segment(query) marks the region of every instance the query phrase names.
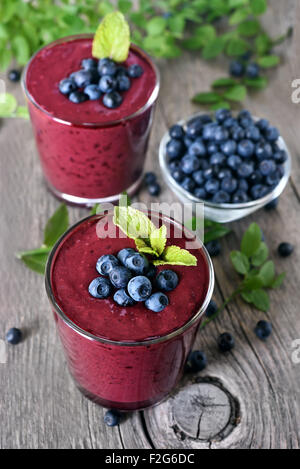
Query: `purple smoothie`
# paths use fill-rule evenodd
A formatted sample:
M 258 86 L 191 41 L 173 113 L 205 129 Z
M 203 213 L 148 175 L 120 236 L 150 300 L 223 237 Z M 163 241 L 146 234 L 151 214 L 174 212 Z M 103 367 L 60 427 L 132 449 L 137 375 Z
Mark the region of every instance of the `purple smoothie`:
M 179 266 L 170 266 L 179 276 L 179 286 L 168 294 L 170 304 L 160 314 L 149 310 L 141 303 L 125 308 L 119 306 L 110 298 L 102 300 L 91 297 L 88 291 L 88 284 L 98 275 L 95 268 L 96 262 L 101 255 L 109 253 L 116 255 L 119 250 L 126 247 L 135 247 L 134 241 L 126 237 L 99 239 L 96 229 L 100 216 L 94 216 L 83 221 L 71 229 L 64 237 L 54 251 L 49 264 L 46 285 L 53 306 L 58 329 L 66 354 L 71 372 L 78 386 L 84 394 L 103 406 L 127 410 L 141 409 L 159 402 L 171 391 L 180 378 L 187 355 L 193 344 L 197 330 L 212 292 L 213 276 L 209 259 L 200 242 L 192 252 L 197 257 L 198 263 L 195 267 Z M 164 218 L 163 223 L 169 226 L 170 235 L 166 245 L 175 244 L 185 249 L 186 237 L 174 239 L 173 224 L 171 220 Z M 111 215 L 107 215 L 107 226 L 112 225 Z M 162 219 L 157 217 L 152 220 L 157 226 Z M 160 266 L 159 271 L 170 267 Z
M 74 104 L 61 94 L 58 87 L 60 81 L 73 72 L 79 69 L 83 58 L 92 57 L 92 36 L 75 36 L 57 41 L 42 49 L 31 59 L 25 71 L 23 84 L 28 100 L 30 114 L 45 178 L 50 189 L 59 197 L 69 202 L 88 205 L 104 200 L 111 201 L 117 200 L 120 193 L 126 190 L 132 193 L 136 190 L 141 179 L 152 120 L 153 111 L 159 88 L 159 80 L 156 69 L 148 56 L 136 46 L 131 46 L 125 66 L 136 63 L 142 66 L 144 72 L 141 77 L 133 80 L 131 88 L 123 94 L 123 103 L 117 109 L 107 109 L 100 100 Z

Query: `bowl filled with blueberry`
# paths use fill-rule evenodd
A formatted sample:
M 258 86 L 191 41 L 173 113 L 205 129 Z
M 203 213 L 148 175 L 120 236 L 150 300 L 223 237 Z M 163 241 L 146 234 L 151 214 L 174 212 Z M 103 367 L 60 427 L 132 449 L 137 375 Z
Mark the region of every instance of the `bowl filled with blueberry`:
M 271 125 L 267 120 L 255 117 L 247 110 L 243 110 L 235 115 L 227 109 L 219 109 L 212 115 L 202 113 L 196 114 L 186 120 L 181 121 L 172 126 L 162 139 L 159 151 L 160 167 L 167 184 L 182 202 L 196 204 L 203 201 L 206 218 L 219 222 L 230 222 L 244 217 L 256 211 L 278 198 L 283 191 L 288 181 L 291 169 L 291 156 L 284 140 L 280 135 L 279 130 Z

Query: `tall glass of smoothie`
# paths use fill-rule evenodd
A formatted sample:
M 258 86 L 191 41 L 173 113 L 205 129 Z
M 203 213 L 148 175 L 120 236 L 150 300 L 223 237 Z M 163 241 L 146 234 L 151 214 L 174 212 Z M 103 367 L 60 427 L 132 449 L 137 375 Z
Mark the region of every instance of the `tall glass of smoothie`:
M 113 224 L 112 212 L 106 214 L 91 216 L 81 221 L 68 230 L 57 243 L 49 257 L 46 272 L 46 288 L 60 337 L 71 373 L 79 389 L 89 398 L 100 405 L 125 411 L 145 408 L 161 401 L 171 392 L 181 377 L 188 354 L 193 345 L 196 334 L 212 295 L 214 283 L 214 275 L 211 261 L 203 244 L 180 224 L 172 219 L 152 212 L 151 219 L 157 227 L 163 223 L 169 230 L 167 245 L 176 245 L 185 249 L 187 239 L 194 241 L 193 255 L 197 258 L 197 266 L 167 265 L 159 266 L 157 273 L 169 267 L 176 273 L 179 279 L 178 287 L 167 293 L 169 304 L 160 312 L 155 312 L 146 308 L 144 302 L 138 302 L 132 306 L 122 307 L 115 303 L 113 297 L 98 300 L 89 294 L 88 287 L 97 274 L 95 267 L 98 257 L 109 253 L 115 255 L 124 248 L 135 248 L 134 241 L 125 236 L 120 236 L 118 227 L 115 238 L 99 236 L 98 223 L 108 231 Z M 182 232 L 181 238 L 175 237 L 175 230 Z
M 57 197 L 70 203 L 89 206 L 101 202 L 114 202 L 118 200 L 121 193 L 125 191 L 130 195 L 136 191 L 141 181 L 144 163 L 153 117 L 153 113 L 159 90 L 159 74 L 157 68 L 145 52 L 135 45 L 131 45 L 127 60 L 121 65 L 128 68 L 133 64 L 141 65 L 143 72 L 141 76 L 132 80 L 130 89 L 123 92 L 123 103 L 113 110 L 105 107 L 102 99 L 88 100 L 79 104 L 72 102 L 60 92 L 59 85 L 62 80 L 81 68 L 83 59 L 92 58 L 93 35 L 79 35 L 57 40 L 38 51 L 32 58 L 24 71 L 22 83 L 25 92 L 44 176 L 48 187 Z

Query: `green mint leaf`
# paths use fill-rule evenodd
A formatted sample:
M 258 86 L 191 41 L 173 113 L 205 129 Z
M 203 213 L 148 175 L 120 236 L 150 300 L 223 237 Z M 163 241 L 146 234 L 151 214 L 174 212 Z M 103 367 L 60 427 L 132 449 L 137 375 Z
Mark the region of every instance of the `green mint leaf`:
M 251 292 L 241 292 L 241 295 L 245 302 L 249 303 L 253 303 L 252 302 Z
M 247 292 L 263 287 L 263 282 L 259 275 L 255 275 L 247 277 L 241 284 L 242 291 Z
M 258 59 L 258 63 L 260 67 L 265 68 L 271 68 L 277 66 L 280 62 L 280 57 L 276 55 L 269 55 L 267 56 L 261 57 Z
M 261 242 L 259 247 L 252 257 L 251 260 L 252 265 L 256 266 L 257 267 L 261 266 L 267 259 L 269 254 L 269 250 L 265 242 Z
M 177 246 L 167 246 L 162 254 L 161 259 L 153 261 L 154 265 L 166 265 L 164 264 L 174 265 L 197 266 L 197 258 L 188 251 Z
M 151 234 L 156 228 L 154 224 L 151 221 L 144 213 L 129 206 L 116 206 L 114 209 L 114 217 L 113 221 L 115 225 L 119 227 L 128 237 L 132 239 L 136 239 L 140 238 L 144 240 L 149 240 Z M 148 241 L 147 245 L 151 244 Z
M 263 286 L 267 287 L 271 287 L 274 281 L 275 277 L 275 269 L 274 262 L 270 260 L 271 261 L 266 262 L 261 268 L 259 272 L 259 276 L 263 282 Z
M 158 229 L 153 230 L 150 235 L 150 240 L 151 248 L 160 256 L 163 252 L 165 248 L 167 240 L 167 229 L 165 225 L 163 225 Z
M 255 45 L 257 52 L 259 56 L 264 56 L 269 53 L 273 45 L 272 40 L 266 33 L 259 35 L 255 40 Z
M 225 42 L 222 38 L 218 37 L 216 37 L 210 41 L 205 45 L 203 49 L 202 54 L 203 59 L 208 60 L 213 59 L 220 55 L 223 51 L 225 46 Z
M 239 24 L 237 30 L 241 35 L 246 37 L 250 37 L 254 36 L 258 34 L 261 28 L 259 21 L 255 20 L 248 20 Z
M 258 290 L 253 290 L 250 295 L 251 299 L 251 301 L 254 305 L 255 307 L 261 311 L 266 312 L 269 310 L 270 306 L 270 301 L 268 293 L 265 290 L 261 289 L 256 289 Z
M 248 259 L 246 255 L 239 251 L 232 251 L 230 254 L 230 258 L 232 263 L 234 267 L 237 272 L 243 275 L 245 275 L 249 272 L 250 268 L 250 264 Z
M 231 9 L 235 9 L 249 4 L 249 0 L 228 0 L 228 7 Z
M 127 59 L 130 45 L 130 32 L 129 27 L 122 13 L 118 12 L 113 12 L 107 14 L 102 21 L 99 26 L 94 37 L 92 51 L 93 56 L 99 59 L 108 57 L 117 62 L 122 62 Z
M 12 58 L 12 53 L 10 49 L 7 49 L 3 47 L 1 51 L 1 47 L 0 49 L 0 70 L 4 71 L 5 70 L 8 68 L 11 62 Z M 1 42 L 1 37 L 0 40 Z
M 45 269 L 48 257 L 49 252 L 38 252 L 38 249 L 37 252 L 27 253 L 22 253 L 22 257 L 21 255 L 20 258 L 25 265 L 32 270 L 38 273 L 43 275 L 45 273 Z
M 267 8 L 267 1 L 265 0 L 251 0 L 250 3 L 250 7 L 253 14 L 258 16 L 263 14 L 266 12 Z
M 146 29 L 149 35 L 157 36 L 163 33 L 166 27 L 167 23 L 166 19 L 161 16 L 159 16 L 152 18 L 148 23 L 147 21 Z
M 131 10 L 132 6 L 132 2 L 129 0 L 119 0 L 118 3 L 118 9 L 124 14 L 128 13 Z
M 237 84 L 237 82 L 232 78 L 221 78 L 216 80 L 212 83 L 212 87 L 215 88 L 231 87 Z
M 275 278 L 272 283 L 271 288 L 275 289 L 280 287 L 282 284 L 286 276 L 286 273 L 283 273 L 281 274 L 276 277 Z
M 220 95 L 216 94 L 218 93 L 208 92 L 202 92 L 197 94 L 193 97 L 192 101 L 199 104 L 211 104 L 216 103 L 220 101 Z
M 244 54 L 248 51 L 250 47 L 248 43 L 243 39 L 237 38 L 233 38 L 229 40 L 226 48 L 226 52 L 228 56 L 232 57 L 236 57 L 240 56 Z
M 135 242 L 136 246 L 139 252 L 156 257 L 159 257 L 159 253 L 149 245 L 149 241 L 138 238 L 134 240 L 136 241 Z
M 224 98 L 225 98 L 231 101 L 238 101 L 236 102 L 244 101 L 247 95 L 247 90 L 245 86 L 241 85 L 236 85 L 231 88 L 227 90 L 224 94 Z
M 14 96 L 8 93 L 1 93 L 0 96 L 0 117 L 6 118 L 7 117 L 12 117 L 14 114 L 16 110 L 17 106 L 17 102 Z
M 230 103 L 227 101 L 222 100 L 217 103 L 210 106 L 210 109 L 213 111 L 215 111 L 219 109 L 231 109 L 231 107 Z
M 248 78 L 244 79 L 244 84 L 250 88 L 258 89 L 260 90 L 266 88 L 267 84 L 268 86 L 268 82 L 267 78 L 263 77 L 260 77 L 252 79 Z
M 225 226 L 221 225 L 216 227 L 215 227 L 207 231 L 205 231 L 204 236 L 204 243 L 208 243 L 208 242 L 216 240 L 221 238 L 227 235 L 231 230 Z
M 69 225 L 69 219 L 68 212 L 67 208 L 65 204 L 61 204 L 50 219 L 48 221 L 45 228 L 44 235 L 44 240 L 43 242 L 44 246 L 52 247 L 60 237 L 67 229 Z
M 247 231 L 245 233 L 242 239 L 241 246 L 241 251 L 249 258 L 253 256 L 259 248 L 260 247 L 261 239 L 261 230 L 259 226 L 255 223 L 252 223 L 249 227 Z
M 18 35 L 13 38 L 11 42 L 12 48 L 13 51 L 16 59 L 20 65 L 26 65 L 30 57 L 30 48 L 29 44 L 27 40 L 24 36 Z
M 229 20 L 229 24 L 232 26 L 236 25 L 246 20 L 249 15 L 249 11 L 248 8 L 239 8 L 241 9 L 237 9 L 230 17 Z
M 131 205 L 131 199 L 126 191 L 123 191 L 120 198 L 119 205 L 127 207 Z

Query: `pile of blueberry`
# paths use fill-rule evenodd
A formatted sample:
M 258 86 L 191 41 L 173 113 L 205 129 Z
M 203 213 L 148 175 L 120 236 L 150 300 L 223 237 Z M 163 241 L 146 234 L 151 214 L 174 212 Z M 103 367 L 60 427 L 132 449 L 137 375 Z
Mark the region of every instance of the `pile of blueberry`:
M 169 303 L 168 297 L 164 292 L 168 292 L 173 290 L 177 287 L 179 280 L 177 274 L 171 270 L 162 270 L 157 274 L 157 270 L 155 266 L 149 262 L 145 256 L 131 248 L 124 248 L 116 256 L 110 254 L 101 256 L 96 263 L 96 271 L 103 276 L 94 279 L 90 284 L 88 288 L 90 295 L 99 299 L 104 299 L 113 295 L 113 299 L 118 305 L 123 307 L 132 306 L 138 302 L 144 302 L 146 308 L 155 312 L 161 312 Z
M 284 164 L 287 159 L 287 153 L 278 146 L 279 131 L 270 125 L 266 119 L 255 121 L 249 110 L 243 110 L 235 118 L 228 109 L 218 109 L 215 114 L 215 120 L 209 115 L 203 115 L 192 118 L 187 124 L 185 128 L 177 124 L 169 129 L 170 139 L 166 146 L 169 170 L 175 181 L 197 198 L 218 204 L 225 203 L 238 204 L 262 198 L 270 192 L 277 186 L 284 174 Z
M 77 104 L 89 100 L 99 100 L 103 95 L 103 102 L 104 106 L 111 109 L 119 107 L 123 101 L 123 96 L 119 93 L 129 90 L 131 86 L 131 78 L 139 78 L 143 73 L 143 68 L 138 64 L 133 64 L 128 67 L 119 64 L 108 58 L 104 58 L 99 60 L 91 58 L 87 58 L 82 61 L 81 66 L 81 70 L 73 72 L 70 76 L 62 80 L 59 84 L 59 89 L 61 93 L 67 96 L 70 101 Z

